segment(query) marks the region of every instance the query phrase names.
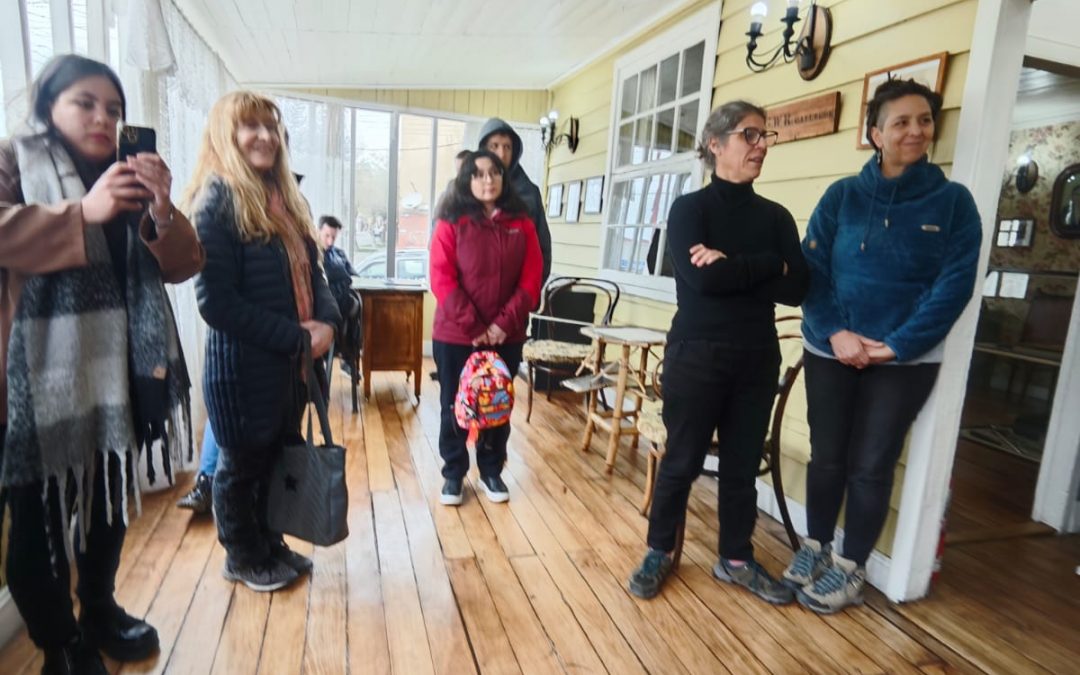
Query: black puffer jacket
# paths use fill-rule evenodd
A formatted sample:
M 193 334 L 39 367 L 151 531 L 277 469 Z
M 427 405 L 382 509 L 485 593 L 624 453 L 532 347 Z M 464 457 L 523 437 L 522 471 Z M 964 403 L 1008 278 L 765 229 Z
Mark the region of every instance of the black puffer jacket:
M 263 446 L 298 428 L 300 355 L 304 331 L 299 324 L 287 256 L 282 242 L 276 236 L 267 243 L 241 241 L 235 219 L 231 191 L 222 179 L 214 178 L 205 190 L 191 217 L 206 252 L 206 265 L 195 282 L 200 312 L 210 328 L 207 339 L 203 391 L 215 438 L 221 446 L 232 448 Z M 313 240 L 308 247 L 311 258 L 315 320 L 336 326 L 341 322 L 338 307 L 328 289 Z

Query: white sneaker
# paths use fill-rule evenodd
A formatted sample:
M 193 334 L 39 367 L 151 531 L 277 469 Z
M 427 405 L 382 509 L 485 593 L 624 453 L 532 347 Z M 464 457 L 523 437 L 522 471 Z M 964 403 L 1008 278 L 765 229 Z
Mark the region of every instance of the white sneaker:
M 491 477 L 480 477 L 480 483 L 488 499 L 494 503 L 500 503 L 507 502 L 509 498 L 508 488 L 499 476 Z

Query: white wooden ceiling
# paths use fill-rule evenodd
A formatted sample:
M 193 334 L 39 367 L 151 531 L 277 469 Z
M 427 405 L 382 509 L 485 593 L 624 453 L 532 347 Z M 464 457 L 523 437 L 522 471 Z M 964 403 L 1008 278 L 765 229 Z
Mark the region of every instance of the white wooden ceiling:
M 634 33 L 688 4 L 688 0 L 175 0 L 197 31 L 216 49 L 241 83 L 284 86 L 543 89 L 584 65 Z

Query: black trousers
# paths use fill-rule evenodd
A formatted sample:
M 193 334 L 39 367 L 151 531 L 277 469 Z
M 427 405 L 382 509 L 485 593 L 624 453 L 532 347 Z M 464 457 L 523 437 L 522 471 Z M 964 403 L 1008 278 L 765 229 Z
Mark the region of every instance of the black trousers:
M 832 541 L 840 509 L 846 493 L 845 528 L 843 555 L 861 565 L 865 564 L 881 532 L 888 514 L 895 470 L 908 430 L 929 396 L 937 377 L 940 364 L 892 365 L 871 366 L 861 370 L 843 364 L 836 360 L 805 353 L 805 368 L 811 448 L 812 452 L 807 477 L 807 516 L 809 536 L 823 543 Z
M 66 557 L 59 499 L 68 499 L 69 495 L 60 495 L 56 482 L 49 483 L 46 501 L 43 497 L 44 483 L 38 482 L 29 485 L 10 487 L 7 495 L 11 518 L 6 572 L 10 592 L 27 626 L 30 637 L 39 648 L 46 649 L 62 646 L 71 640 L 78 630 L 70 590 L 70 565 Z M 121 514 L 116 512 L 108 525 L 104 487 L 106 459 L 98 454 L 90 519 L 84 551 L 76 540 L 77 593 L 83 608 L 112 604 L 115 580 L 126 530 Z M 112 486 L 120 486 L 120 462 L 110 455 L 107 467 Z M 0 450 L 6 429 L 0 426 Z
M 432 350 L 439 378 L 441 415 L 439 450 L 444 463 L 442 471 L 443 478 L 463 478 L 469 470 L 469 458 L 466 442 L 468 432 L 457 424 L 454 413 L 454 402 L 462 369 L 473 352 L 492 349 L 488 346 L 459 345 L 433 340 Z M 476 445 L 477 463 L 481 476 L 499 476 L 507 457 L 507 446 L 511 425 L 507 424 L 480 432 Z M 494 349 L 506 363 L 512 376 L 516 377 L 522 358 L 522 343 L 498 345 Z
M 779 348 L 775 342 L 764 348 L 737 348 L 709 341 L 681 341 L 668 344 L 665 352 L 663 379 L 663 416 L 668 435 L 665 455 L 659 466 L 649 521 L 647 541 L 651 548 L 666 551 L 673 550 L 678 529 L 685 517 L 691 486 L 700 475 L 713 434 L 717 434 L 719 445 L 718 503 L 720 555 L 726 559 L 745 560 L 753 558 L 752 536 L 757 516 L 755 479 L 761 463 L 765 437 L 777 388 L 780 360 Z

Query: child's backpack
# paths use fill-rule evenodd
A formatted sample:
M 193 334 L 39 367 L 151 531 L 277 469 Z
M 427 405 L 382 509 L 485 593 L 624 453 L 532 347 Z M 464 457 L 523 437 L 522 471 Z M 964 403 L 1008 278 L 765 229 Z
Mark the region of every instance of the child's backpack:
M 486 350 L 472 353 L 461 372 L 454 408 L 455 415 L 458 425 L 469 430 L 468 442 L 475 442 L 480 430 L 492 428 L 509 423 L 514 399 L 513 378 L 506 364 L 495 351 Z

